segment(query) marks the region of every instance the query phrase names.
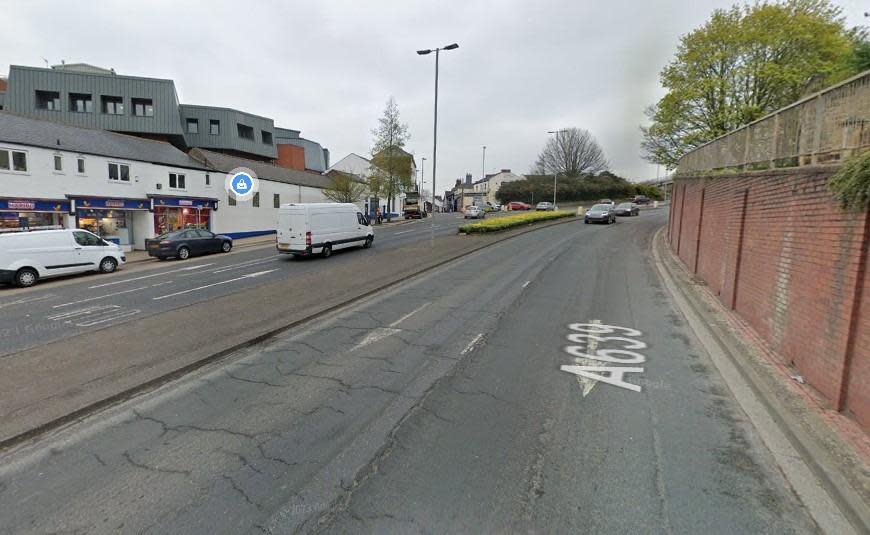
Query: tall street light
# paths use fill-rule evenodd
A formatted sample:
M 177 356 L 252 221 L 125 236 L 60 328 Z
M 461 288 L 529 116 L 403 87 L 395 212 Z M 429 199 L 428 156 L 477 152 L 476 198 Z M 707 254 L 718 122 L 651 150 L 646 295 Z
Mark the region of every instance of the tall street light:
M 433 215 L 430 226 L 433 240 L 434 240 L 434 212 L 436 184 L 437 148 L 437 128 L 438 106 L 438 86 L 439 64 L 440 51 L 445 50 L 453 50 L 458 48 L 459 44 L 453 43 L 440 48 L 435 48 L 434 51 L 436 56 L 435 67 L 435 90 L 434 111 L 433 134 L 433 150 L 432 157 L 433 189 L 432 193 Z M 427 55 L 433 52 L 433 49 L 424 49 L 416 51 L 418 55 Z
M 423 196 L 423 187 L 425 179 L 425 164 L 426 158 L 422 156 L 421 161 L 421 174 L 420 187 L 418 191 L 419 195 L 423 202 L 423 208 L 425 213 L 425 199 Z M 434 198 L 433 200 L 433 212 L 434 210 Z
M 554 180 L 553 203 L 553 209 L 556 210 L 556 199 L 557 177 L 558 169 L 554 164 Z M 558 140 L 558 134 L 563 132 L 566 130 L 562 129 L 563 130 L 549 131 L 548 130 L 548 134 L 554 134 L 556 139 Z
M 482 172 L 481 179 L 485 178 L 486 175 L 485 170 L 485 161 L 486 145 L 482 145 Z

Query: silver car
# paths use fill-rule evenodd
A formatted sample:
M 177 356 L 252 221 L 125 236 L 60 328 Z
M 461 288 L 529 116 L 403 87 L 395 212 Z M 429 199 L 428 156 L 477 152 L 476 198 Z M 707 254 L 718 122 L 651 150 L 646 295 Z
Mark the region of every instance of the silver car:
M 615 210 L 610 204 L 596 204 L 585 213 L 584 221 L 587 225 L 591 222 L 602 222 L 608 224 L 614 223 L 616 221 Z
M 472 219 L 481 219 L 485 218 L 485 212 L 482 208 L 478 206 L 473 205 L 469 206 L 465 209 L 464 219 L 474 218 Z
M 550 202 L 544 201 L 537 203 L 536 210 L 539 211 L 551 211 L 555 210 L 555 206 Z

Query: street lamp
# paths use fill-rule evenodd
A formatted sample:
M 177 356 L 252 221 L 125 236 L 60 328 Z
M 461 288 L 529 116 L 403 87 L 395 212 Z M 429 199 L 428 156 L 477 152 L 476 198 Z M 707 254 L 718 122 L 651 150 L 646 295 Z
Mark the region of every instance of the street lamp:
M 486 177 L 485 168 L 485 161 L 486 145 L 482 145 L 482 172 L 481 179 L 485 178 Z
M 435 48 L 434 50 L 436 56 L 435 67 L 435 87 L 434 110 L 433 133 L 433 155 L 432 159 L 433 185 L 432 197 L 433 211 L 433 215 L 430 226 L 434 240 L 434 212 L 436 184 L 437 148 L 437 131 L 438 97 L 438 86 L 439 64 L 440 51 L 445 50 L 453 50 L 458 48 L 459 44 L 453 43 L 440 48 Z M 417 55 L 427 55 L 433 52 L 432 49 L 417 50 Z
M 557 177 L 558 169 L 554 164 L 554 180 L 553 203 L 553 209 L 556 210 L 556 195 L 557 181 Z M 563 128 L 562 130 L 550 131 L 546 132 L 549 134 L 555 134 L 557 139 L 558 134 L 565 131 Z

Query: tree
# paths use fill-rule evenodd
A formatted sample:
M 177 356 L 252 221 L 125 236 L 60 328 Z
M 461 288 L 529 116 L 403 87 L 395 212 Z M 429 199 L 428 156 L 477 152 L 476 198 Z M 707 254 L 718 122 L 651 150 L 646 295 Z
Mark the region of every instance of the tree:
M 386 194 L 388 201 L 388 211 L 392 211 L 395 196 L 403 191 L 411 180 L 412 159 L 408 153 L 402 150 L 409 138 L 407 123 L 401 123 L 398 106 L 393 96 L 388 99 L 382 116 L 379 120 L 378 127 L 371 131 L 374 137 L 372 151 L 372 175 L 369 179 L 374 181 L 378 192 L 382 191 Z
M 330 181 L 330 185 L 322 190 L 325 197 L 334 202 L 343 203 L 355 203 L 361 199 L 368 191 L 368 185 L 353 175 L 339 171 L 334 170 L 329 172 Z
M 804 95 L 848 77 L 854 70 L 850 63 L 856 56 L 854 50 L 863 34 L 857 30 L 847 30 L 840 8 L 831 4 L 829 0 L 787 0 L 781 3 L 761 3 L 716 10 L 703 26 L 682 37 L 674 59 L 661 71 L 660 78 L 668 93 L 657 103 L 646 111 L 651 124 L 641 128 L 643 136 L 642 147 L 646 159 L 673 169 L 682 155 L 691 149 L 797 100 Z
M 569 177 L 577 177 L 583 174 L 596 173 L 606 169 L 608 162 L 601 147 L 595 139 L 587 130 L 576 128 L 569 128 L 558 132 L 548 140 L 538 157 L 533 167 L 533 172 L 539 174 L 552 174 L 556 173 Z

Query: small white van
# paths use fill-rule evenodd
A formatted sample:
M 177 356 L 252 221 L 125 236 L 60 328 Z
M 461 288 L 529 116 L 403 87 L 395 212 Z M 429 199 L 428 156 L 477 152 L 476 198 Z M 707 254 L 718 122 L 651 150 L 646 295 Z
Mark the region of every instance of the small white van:
M 334 250 L 358 246 L 370 248 L 374 239 L 374 233 L 368 217 L 364 216 L 356 205 L 349 203 L 297 203 L 280 205 L 277 226 L 277 250 L 281 253 L 303 256 L 319 253 L 322 257 L 329 257 Z
M 20 287 L 28 287 L 33 285 L 40 279 L 89 271 L 112 272 L 120 265 L 125 263 L 126 259 L 120 246 L 105 241 L 101 238 L 87 231 L 78 229 L 64 229 L 62 230 L 41 230 L 25 232 L 4 233 L 0 234 L 0 283 L 13 283 Z

